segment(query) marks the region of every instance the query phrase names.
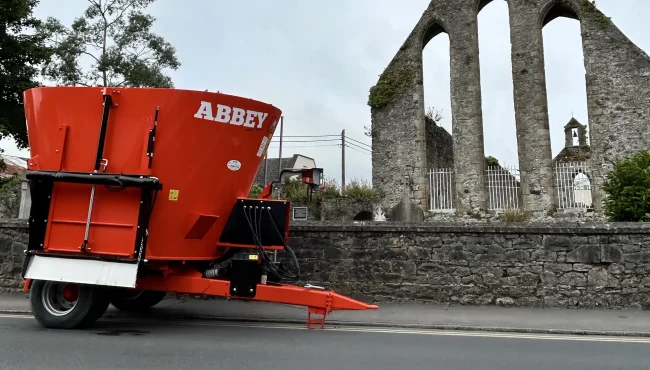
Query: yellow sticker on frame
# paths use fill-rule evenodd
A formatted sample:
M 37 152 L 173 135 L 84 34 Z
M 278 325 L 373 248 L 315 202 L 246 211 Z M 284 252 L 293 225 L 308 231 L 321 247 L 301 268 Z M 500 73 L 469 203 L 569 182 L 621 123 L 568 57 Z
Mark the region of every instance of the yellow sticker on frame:
M 175 201 L 178 200 L 179 192 L 179 190 L 171 189 L 170 188 L 169 195 L 169 200 Z

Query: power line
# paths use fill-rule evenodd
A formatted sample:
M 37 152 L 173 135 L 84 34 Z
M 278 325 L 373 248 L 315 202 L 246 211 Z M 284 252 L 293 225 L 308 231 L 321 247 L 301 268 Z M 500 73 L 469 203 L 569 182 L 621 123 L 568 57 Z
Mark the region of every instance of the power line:
M 313 138 L 317 138 L 317 139 L 313 139 L 301 141 L 293 140 L 283 140 L 283 142 L 295 142 L 330 141 L 337 141 L 341 139 L 341 135 L 284 135 L 283 138 L 297 139 L 298 138 L 306 139 Z M 371 145 L 362 142 L 358 140 L 352 138 L 346 135 L 345 138 L 350 140 L 358 144 L 366 147 L 371 148 Z M 277 142 L 279 139 L 276 135 L 272 140 L 272 142 Z M 336 139 L 319 139 L 320 138 L 338 138 Z
M 305 148 L 324 147 L 340 147 L 340 144 L 325 144 L 321 145 L 304 145 L 288 146 L 284 146 L 283 144 L 283 148 Z M 273 147 L 273 149 L 277 149 L 279 147 Z
M 365 148 L 352 143 L 346 143 L 346 146 L 353 147 L 355 147 L 361 150 L 367 151 L 368 152 L 372 152 L 372 150 L 368 149 Z
M 310 148 L 324 148 L 331 147 L 348 148 L 365 154 L 372 155 L 372 146 L 355 139 L 348 137 L 343 129 L 343 132 L 339 135 L 280 135 L 280 137 L 274 137 L 269 145 L 269 149 L 273 148 L 275 151 L 279 148 L 274 145 L 278 144 L 280 149 L 285 148 L 289 149 Z M 304 143 L 309 145 L 284 145 L 285 143 L 289 144 Z M 344 150 L 341 155 L 345 156 Z M 305 139 L 303 140 L 295 140 L 297 139 Z M 339 142 L 336 144 L 333 142 Z
M 299 135 L 285 135 L 282 137 L 289 138 L 304 138 L 321 137 L 340 137 L 340 135 Z
M 366 151 L 358 149 L 357 149 L 354 147 L 353 147 L 346 145 L 347 148 L 348 146 L 348 148 L 356 151 L 362 153 L 370 155 L 373 153 Z
M 371 148 L 371 145 L 366 144 L 357 140 L 351 138 L 347 136 L 346 137 L 346 138 L 357 143 L 368 147 Z
M 315 142 L 325 142 L 340 141 L 340 139 L 319 139 L 315 140 L 282 140 L 283 143 L 296 143 L 300 142 L 304 143 Z M 273 140 L 270 142 L 275 143 L 279 143 L 279 141 L 273 141 Z
M 319 145 L 298 145 L 284 146 L 283 144 L 283 148 L 305 148 L 326 147 L 341 147 L 341 144 L 321 144 Z M 359 151 L 370 154 L 372 151 L 368 149 L 358 146 L 355 144 L 350 143 L 346 143 L 346 147 L 354 149 L 358 151 Z M 276 149 L 279 147 L 270 146 L 272 147 L 270 148 Z
M 346 145 L 350 145 L 358 147 L 358 148 L 370 151 L 372 151 L 372 148 L 368 148 L 364 147 L 352 142 L 346 142 Z

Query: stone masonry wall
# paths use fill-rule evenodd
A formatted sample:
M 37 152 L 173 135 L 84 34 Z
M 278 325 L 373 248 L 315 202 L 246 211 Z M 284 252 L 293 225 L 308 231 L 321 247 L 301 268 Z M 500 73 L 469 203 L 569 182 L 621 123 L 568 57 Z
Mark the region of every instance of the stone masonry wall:
M 27 247 L 28 239 L 28 228 L 26 220 L 14 221 L 5 221 L 0 221 L 0 292 L 16 291 L 22 288 L 22 284 L 21 271 L 24 254 L 23 253 Z
M 341 197 L 339 198 L 327 198 L 322 200 L 320 215 L 320 219 L 324 221 L 353 221 L 361 212 L 368 213 L 372 220 L 372 215 L 375 210 L 375 203 L 372 199 L 364 198 L 359 199 L 355 198 L 347 198 Z
M 480 226 L 398 225 L 386 223 L 382 225 L 300 225 L 293 228 L 290 243 L 300 260 L 305 283 L 320 284 L 368 302 L 405 302 L 409 301 L 477 305 L 507 305 L 541 307 L 565 307 L 650 308 L 650 225 L 569 226 L 562 228 L 555 226 Z
M 443 127 L 439 126 L 432 120 L 427 118 L 426 120 L 425 118 L 427 143 L 427 170 L 434 168 L 453 168 L 454 164 L 453 151 L 453 141 L 452 137 Z
M 321 285 L 368 302 L 423 302 L 474 305 L 506 305 L 540 307 L 597 308 L 633 308 L 650 309 L 650 224 L 577 225 L 562 227 L 555 225 L 438 225 L 382 223 L 305 223 L 292 225 L 290 244 L 301 263 L 302 283 Z M 17 290 L 22 286 L 20 269 L 27 238 L 27 228 L 24 222 L 3 222 L 0 226 L 0 291 Z

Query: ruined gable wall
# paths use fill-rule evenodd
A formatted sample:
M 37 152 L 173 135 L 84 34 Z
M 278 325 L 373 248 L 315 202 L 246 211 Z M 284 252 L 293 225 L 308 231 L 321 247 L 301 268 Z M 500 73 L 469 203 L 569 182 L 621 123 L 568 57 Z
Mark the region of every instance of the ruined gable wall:
M 647 128 L 650 117 L 650 58 L 621 33 L 619 29 L 587 0 L 507 0 L 510 14 L 511 53 L 519 161 L 522 178 L 523 208 L 540 215 L 553 213 L 556 202 L 549 125 L 542 29 L 545 23 L 559 16 L 576 18 L 581 22 L 587 79 L 588 105 L 591 129 L 592 157 L 596 190 L 596 210 L 600 211 L 602 180 L 611 167 L 611 161 L 650 146 L 650 132 Z M 477 26 L 477 12 L 491 0 L 433 0 L 370 94 L 373 137 L 373 184 L 387 194 L 384 206 L 393 206 L 401 199 L 405 191 L 413 202 L 425 209 L 428 191 L 426 182 L 427 162 L 427 134 L 425 125 L 422 78 L 422 49 L 431 38 L 441 32 L 447 32 L 450 38 L 452 126 L 456 183 L 455 192 L 457 212 L 461 214 L 482 209 L 486 207 L 485 184 L 481 181 L 484 170 L 483 136 Z
M 594 200 L 596 211 L 601 211 L 604 194 L 602 190 L 603 180 L 612 168 L 612 162 L 620 158 L 636 154 L 639 150 L 650 150 L 650 57 L 627 38 L 606 16 L 583 0 L 576 0 L 581 6 L 581 31 L 583 39 L 583 51 L 585 58 L 590 135 L 590 142 L 592 155 L 591 162 L 596 190 Z
M 424 117 L 422 51 L 427 42 L 441 32 L 448 32 L 450 40 L 450 53 L 452 69 L 451 84 L 452 121 L 453 125 L 454 164 L 456 169 L 456 193 L 463 209 L 486 208 L 485 192 L 479 185 L 484 166 L 482 117 L 481 112 L 480 71 L 478 61 L 478 38 L 476 22 L 478 0 L 459 0 L 451 2 L 433 0 L 414 29 L 380 78 L 376 86 L 371 89 L 369 103 L 372 109 L 373 153 L 373 184 L 386 192 L 385 207 L 392 207 L 401 199 L 405 191 L 413 202 L 425 209 L 428 191 L 425 179 L 427 170 L 426 155 L 426 131 Z

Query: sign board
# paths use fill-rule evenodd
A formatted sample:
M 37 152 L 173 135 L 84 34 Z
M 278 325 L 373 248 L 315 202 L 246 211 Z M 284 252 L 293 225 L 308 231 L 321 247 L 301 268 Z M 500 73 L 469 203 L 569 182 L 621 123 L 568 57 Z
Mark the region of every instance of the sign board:
M 308 218 L 308 208 L 306 207 L 294 207 L 292 213 L 293 211 L 293 220 L 307 220 Z

